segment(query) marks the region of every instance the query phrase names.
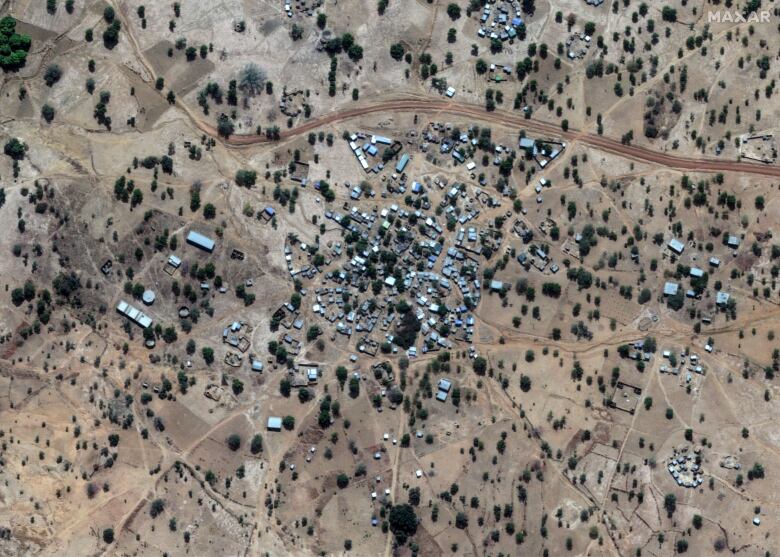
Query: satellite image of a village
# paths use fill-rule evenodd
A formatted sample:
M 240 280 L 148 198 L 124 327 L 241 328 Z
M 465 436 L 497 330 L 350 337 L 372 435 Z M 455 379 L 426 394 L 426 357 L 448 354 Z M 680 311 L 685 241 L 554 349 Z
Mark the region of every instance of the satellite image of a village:
M 780 89 L 780 0 L 0 0 L 0 556 L 656 557 L 780 557 Z

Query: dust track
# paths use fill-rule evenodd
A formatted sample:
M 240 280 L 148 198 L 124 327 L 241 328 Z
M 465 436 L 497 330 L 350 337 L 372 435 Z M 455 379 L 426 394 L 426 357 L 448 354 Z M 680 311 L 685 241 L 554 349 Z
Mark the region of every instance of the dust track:
M 578 141 L 605 152 L 640 161 L 684 171 L 713 172 L 735 172 L 776 177 L 780 177 L 780 166 L 738 161 L 683 157 L 632 145 L 626 145 L 617 140 L 591 133 L 570 128 L 564 132 L 559 126 L 505 111 L 486 112 L 482 106 L 439 100 L 399 99 L 371 103 L 344 110 L 340 110 L 312 119 L 301 125 L 281 132 L 280 139 L 289 139 L 335 123 L 347 121 L 371 114 L 382 113 L 434 112 L 465 117 L 475 120 L 517 128 L 574 141 Z M 256 134 L 234 135 L 226 139 L 219 137 L 217 131 L 212 125 L 194 117 L 194 124 L 202 131 L 229 146 L 242 147 L 272 143 L 266 136 Z

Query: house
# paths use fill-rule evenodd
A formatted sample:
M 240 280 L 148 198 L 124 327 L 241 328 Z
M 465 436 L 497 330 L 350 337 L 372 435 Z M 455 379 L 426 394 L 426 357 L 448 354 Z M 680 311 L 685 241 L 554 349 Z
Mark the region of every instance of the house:
M 121 299 L 116 308 L 117 312 L 126 317 L 144 329 L 152 326 L 152 319 L 138 309 L 124 301 Z
M 740 244 L 740 238 L 734 235 L 729 235 L 727 239 L 727 246 L 733 249 L 734 249 L 738 248 Z
M 525 137 L 520 138 L 519 147 L 524 150 L 528 152 L 533 152 L 535 149 L 535 140 L 531 138 Z
M 704 276 L 704 271 L 701 269 L 696 267 L 692 267 L 689 271 L 690 276 L 696 278 L 700 278 Z
M 447 97 L 451 98 L 453 97 L 455 93 L 455 89 L 451 86 L 447 88 L 446 93 L 445 93 Z
M 188 244 L 192 245 L 210 253 L 212 252 L 215 246 L 215 242 L 211 239 L 199 233 L 194 231 L 190 231 L 187 236 L 186 240 Z
M 396 166 L 396 172 L 401 173 L 403 172 L 410 159 L 410 155 L 406 153 L 401 156 L 401 157 L 399 161 Z
M 730 296 L 728 293 L 720 291 L 721 292 L 717 292 L 716 297 L 716 304 L 721 307 L 725 307 L 728 303 L 730 298 Z
M 674 252 L 679 255 L 683 253 L 685 247 L 683 243 L 673 237 L 668 244 L 668 247 Z
M 721 263 L 720 259 L 715 257 L 711 257 L 709 260 L 709 264 L 714 267 L 719 267 Z
M 281 431 L 282 427 L 282 418 L 278 417 L 272 417 L 274 416 L 268 418 L 267 423 L 267 429 L 270 431 Z
M 438 385 L 438 390 L 443 391 L 448 394 L 450 390 L 452 385 L 450 380 L 446 379 L 447 378 L 443 378 L 439 380 Z
M 673 296 L 677 294 L 679 287 L 678 283 L 670 282 L 666 282 L 664 286 L 663 293 L 666 296 Z
M 504 287 L 503 282 L 496 280 L 491 280 L 490 285 L 490 289 L 493 291 L 501 291 Z
M 253 359 L 251 363 L 251 368 L 253 372 L 262 372 L 264 368 L 264 367 L 263 363 L 259 360 Z
M 168 264 L 174 268 L 178 269 L 181 265 L 181 259 L 179 258 L 175 255 L 171 254 L 168 259 Z

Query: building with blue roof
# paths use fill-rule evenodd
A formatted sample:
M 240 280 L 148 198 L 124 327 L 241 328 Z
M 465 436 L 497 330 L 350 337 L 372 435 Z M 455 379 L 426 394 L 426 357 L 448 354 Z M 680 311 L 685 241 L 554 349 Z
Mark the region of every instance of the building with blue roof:
M 400 172 L 399 173 L 403 172 L 410 159 L 410 158 L 409 154 L 404 153 L 401 157 L 399 161 L 396 166 L 396 172 Z
M 210 253 L 213 252 L 215 246 L 215 242 L 211 239 L 195 231 L 190 231 L 187 236 L 186 240 L 188 244 L 192 245 Z

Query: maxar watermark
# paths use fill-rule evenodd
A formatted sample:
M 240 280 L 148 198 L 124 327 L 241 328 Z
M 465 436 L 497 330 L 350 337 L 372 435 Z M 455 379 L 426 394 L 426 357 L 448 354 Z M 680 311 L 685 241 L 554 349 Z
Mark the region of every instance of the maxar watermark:
M 708 12 L 707 17 L 708 23 L 769 23 L 771 18 L 771 12 L 767 10 L 754 11 L 747 14 L 737 11 L 720 10 Z

